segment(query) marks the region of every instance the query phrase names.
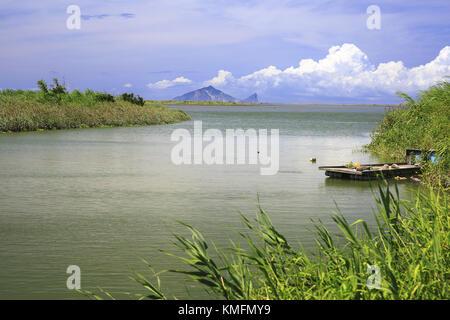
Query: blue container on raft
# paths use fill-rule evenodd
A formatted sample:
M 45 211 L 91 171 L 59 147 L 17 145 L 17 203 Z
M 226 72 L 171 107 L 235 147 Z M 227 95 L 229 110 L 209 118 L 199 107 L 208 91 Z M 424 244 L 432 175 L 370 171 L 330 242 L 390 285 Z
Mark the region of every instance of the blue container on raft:
M 436 163 L 440 161 L 441 160 L 441 156 L 437 156 L 437 154 L 436 150 L 431 150 L 425 151 L 418 149 L 407 149 L 406 152 L 406 162 L 409 164 L 419 164 L 423 162 L 424 161 L 429 161 L 432 163 Z

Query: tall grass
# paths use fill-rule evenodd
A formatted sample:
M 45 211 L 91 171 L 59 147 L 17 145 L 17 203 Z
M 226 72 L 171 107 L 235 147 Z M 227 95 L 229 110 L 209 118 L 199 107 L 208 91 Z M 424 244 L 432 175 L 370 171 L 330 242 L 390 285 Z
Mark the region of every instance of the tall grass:
M 372 134 L 371 143 L 367 145 L 367 149 L 380 155 L 388 160 L 399 161 L 404 160 L 406 148 L 416 148 L 426 150 L 435 149 L 441 157 L 441 161 L 435 164 L 427 163 L 423 169 L 423 174 L 424 182 L 430 185 L 439 185 L 450 186 L 450 157 L 449 153 L 450 139 L 450 82 L 442 82 L 424 91 L 419 92 L 419 97 L 416 101 L 404 93 L 397 93 L 406 100 L 402 107 L 390 111 L 386 113 L 384 118 Z
M 76 90 L 68 93 L 63 85 L 56 83 L 50 90 L 43 81 L 40 83 L 41 91 L 6 90 L 0 91 L 0 132 L 9 132 L 42 130 L 110 126 L 151 125 L 173 123 L 191 119 L 184 111 L 170 109 L 158 104 L 148 103 L 144 104 L 142 98 L 131 96 L 134 100 L 129 99 L 125 100 L 121 97 L 115 97 L 109 94 L 87 90 L 83 92 Z
M 397 187 L 393 193 L 385 182 L 378 186 L 377 207 L 374 226 L 370 226 L 363 220 L 348 222 L 342 214 L 335 214 L 331 217 L 340 230 L 340 235 L 333 235 L 320 220 L 314 222 L 317 246 L 313 254 L 309 254 L 303 249 L 294 249 L 283 235 L 277 230 L 264 210 L 260 206 L 255 220 L 242 216 L 242 221 L 248 231 L 239 234 L 247 244 L 245 248 L 232 242 L 230 248 L 223 250 L 206 240 L 198 230 L 191 226 L 185 225 L 190 234 L 190 238 L 175 234 L 177 253 L 167 252 L 168 255 L 183 262 L 186 268 L 179 270 L 168 270 L 163 272 L 185 275 L 202 286 L 215 297 L 228 300 L 241 299 L 449 299 L 450 255 L 449 232 L 450 222 L 448 211 L 447 193 L 430 189 L 426 192 L 418 192 L 415 202 L 400 201 Z M 135 279 L 148 291 L 139 298 L 160 299 L 171 298 L 162 290 L 159 275 L 151 271 L 154 277 L 150 279 L 137 272 Z M 95 298 L 101 298 L 98 294 L 83 292 Z

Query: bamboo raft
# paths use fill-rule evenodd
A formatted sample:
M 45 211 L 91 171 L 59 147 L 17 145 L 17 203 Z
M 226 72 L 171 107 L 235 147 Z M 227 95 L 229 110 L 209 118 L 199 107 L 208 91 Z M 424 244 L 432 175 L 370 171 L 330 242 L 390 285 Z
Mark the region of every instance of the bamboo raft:
M 407 177 L 413 176 L 421 172 L 421 166 L 426 162 L 436 163 L 441 160 L 442 155 L 437 154 L 437 150 L 406 149 L 405 158 L 405 162 L 401 163 L 371 164 L 358 164 L 352 167 L 342 166 L 320 166 L 318 170 L 324 170 L 326 176 L 346 179 L 361 180 L 369 180 L 377 177 L 378 176 L 382 176 L 386 178 L 392 178 L 401 179 Z
M 411 164 L 404 162 L 406 163 L 388 164 L 362 164 L 357 167 L 349 168 L 345 166 L 320 166 L 318 170 L 324 170 L 326 176 L 345 179 L 360 180 L 369 180 L 381 175 L 386 178 L 401 177 L 408 177 L 420 173 L 421 165 L 419 164 Z

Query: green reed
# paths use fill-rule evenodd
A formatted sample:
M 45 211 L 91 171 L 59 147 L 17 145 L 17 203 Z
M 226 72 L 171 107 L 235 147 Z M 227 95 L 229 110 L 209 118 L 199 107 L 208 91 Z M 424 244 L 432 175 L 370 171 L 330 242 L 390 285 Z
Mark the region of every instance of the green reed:
M 164 273 L 181 274 L 204 287 L 212 296 L 222 299 L 421 299 L 450 299 L 449 284 L 449 265 L 450 261 L 449 230 L 450 222 L 448 211 L 447 192 L 436 190 L 419 191 L 414 201 L 400 201 L 397 186 L 393 193 L 386 182 L 381 182 L 376 196 L 377 210 L 374 214 L 375 224 L 370 226 L 364 219 L 350 222 L 341 214 L 336 213 L 331 217 L 341 232 L 337 235 L 332 234 L 320 220 L 313 222 L 317 247 L 309 254 L 303 249 L 294 249 L 272 223 L 267 213 L 260 206 L 255 220 L 242 216 L 242 221 L 248 232 L 238 233 L 246 243 L 245 248 L 232 242 L 230 248 L 221 249 L 205 239 L 199 231 L 190 225 L 182 224 L 189 230 L 190 238 L 175 234 L 177 253 L 165 252 L 171 257 L 181 261 L 186 267 L 182 269 L 166 270 L 156 274 L 151 267 L 152 279 L 136 273 L 134 279 L 146 289 L 147 293 L 139 294 L 139 298 L 158 299 L 174 298 L 162 291 L 159 274 Z M 88 296 L 96 298 L 101 296 L 85 291 Z
M 405 151 L 407 149 L 415 148 L 425 150 L 436 149 L 437 155 L 442 159 L 437 163 L 426 163 L 422 170 L 423 174 L 422 177 L 424 182 L 429 185 L 435 186 L 440 185 L 446 187 L 450 187 L 450 156 L 449 152 L 450 140 L 450 83 L 445 81 L 419 92 L 419 97 L 416 101 L 404 93 L 400 92 L 397 94 L 404 99 L 405 103 L 399 108 L 387 112 L 382 120 L 372 134 L 371 142 L 365 147 L 370 151 L 374 152 L 384 157 L 388 161 L 404 161 Z

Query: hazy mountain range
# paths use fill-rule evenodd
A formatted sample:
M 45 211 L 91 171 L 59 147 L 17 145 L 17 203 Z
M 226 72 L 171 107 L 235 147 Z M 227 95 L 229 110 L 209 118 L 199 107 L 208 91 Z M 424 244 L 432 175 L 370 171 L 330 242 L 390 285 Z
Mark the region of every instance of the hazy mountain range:
M 212 86 L 201 88 L 176 97 L 171 100 L 176 101 L 202 101 L 225 102 L 231 102 L 254 103 L 258 103 L 258 97 L 256 93 L 255 93 L 248 97 L 244 99 L 238 99 L 221 91 L 217 89 Z

